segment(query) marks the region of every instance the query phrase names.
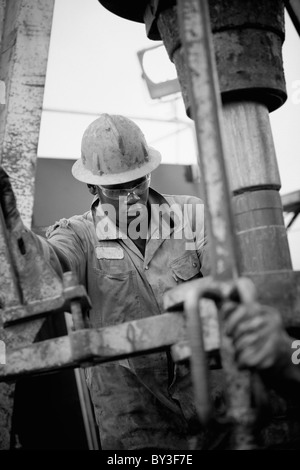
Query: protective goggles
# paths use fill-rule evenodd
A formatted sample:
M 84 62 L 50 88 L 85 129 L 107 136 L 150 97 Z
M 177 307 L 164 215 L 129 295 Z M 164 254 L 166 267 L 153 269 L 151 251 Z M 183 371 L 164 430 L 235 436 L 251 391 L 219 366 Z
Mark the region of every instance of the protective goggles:
M 143 181 L 134 187 L 130 188 L 111 189 L 100 186 L 102 192 L 106 197 L 117 200 L 120 198 L 127 198 L 132 194 L 137 195 L 135 196 L 140 196 L 149 188 L 151 179 L 150 173 L 149 175 L 147 175 Z

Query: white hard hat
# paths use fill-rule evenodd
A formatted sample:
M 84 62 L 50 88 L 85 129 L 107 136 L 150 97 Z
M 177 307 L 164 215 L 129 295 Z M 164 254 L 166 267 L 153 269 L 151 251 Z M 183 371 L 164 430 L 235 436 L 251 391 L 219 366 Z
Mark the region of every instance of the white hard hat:
M 81 151 L 81 158 L 76 161 L 72 168 L 72 173 L 75 178 L 86 183 L 96 185 L 109 185 L 120 184 L 140 178 L 148 174 L 158 167 L 161 161 L 161 156 L 159 152 L 153 148 L 148 146 L 141 130 L 134 122 L 125 117 L 117 115 L 102 114 L 99 118 L 92 122 L 85 131 L 82 138 Z

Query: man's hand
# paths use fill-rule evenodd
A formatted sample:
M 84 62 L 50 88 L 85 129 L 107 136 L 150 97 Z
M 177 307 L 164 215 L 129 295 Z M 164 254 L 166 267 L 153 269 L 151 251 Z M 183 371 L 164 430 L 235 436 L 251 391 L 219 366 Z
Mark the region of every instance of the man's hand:
M 291 351 L 290 347 L 291 341 L 284 329 L 279 312 L 273 308 L 255 303 L 249 305 L 239 304 L 232 302 L 227 302 L 223 308 L 227 334 L 232 338 L 238 365 L 242 368 L 256 369 L 260 371 L 269 370 L 276 372 L 280 371 L 290 361 Z
M 0 165 L 0 202 L 2 210 L 6 225 L 9 230 L 13 229 L 17 224 L 21 220 L 19 212 L 17 208 L 16 200 L 10 181 L 9 177 L 3 168 Z

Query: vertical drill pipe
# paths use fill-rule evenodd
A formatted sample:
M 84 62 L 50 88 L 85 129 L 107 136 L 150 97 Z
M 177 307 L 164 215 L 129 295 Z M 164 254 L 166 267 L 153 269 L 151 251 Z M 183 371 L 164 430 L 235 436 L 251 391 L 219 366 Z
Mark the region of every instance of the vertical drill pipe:
M 199 309 L 199 302 L 203 294 L 204 287 L 199 286 L 198 290 L 195 289 L 191 291 L 185 302 L 185 306 L 184 307 L 187 318 L 187 324 L 190 343 L 192 353 L 191 360 L 191 371 L 195 400 L 195 405 L 200 422 L 204 426 L 206 426 L 212 417 L 213 413 L 212 408 L 212 402 L 210 396 L 208 369 L 204 345 L 204 341 L 201 317 Z
M 221 127 L 221 105 L 218 87 L 216 67 L 214 62 L 208 8 L 206 1 L 189 0 L 178 0 L 178 12 L 185 57 L 188 69 L 188 76 L 192 113 L 192 117 L 195 122 L 197 140 L 199 152 L 199 163 L 203 177 L 206 205 L 209 215 L 208 219 L 209 241 L 213 277 L 217 280 L 226 281 L 237 277 L 239 270 L 236 248 L 235 233 L 232 214 L 230 208 L 231 203 L 230 199 L 225 167 L 224 150 Z
M 237 245 L 233 220 L 229 190 L 226 174 L 223 140 L 221 126 L 221 104 L 211 35 L 208 5 L 206 0 L 178 0 L 178 16 L 186 63 L 192 114 L 195 123 L 199 155 L 199 163 L 203 177 L 205 201 L 208 213 L 209 245 L 213 278 L 218 281 L 229 281 L 236 280 L 240 271 L 238 259 Z M 230 386 L 231 393 L 229 405 L 229 416 L 235 425 L 233 447 L 241 449 L 249 449 L 255 447 L 252 432 L 253 415 L 250 410 L 250 374 L 239 373 L 234 363 L 231 345 L 227 338 L 223 338 L 223 344 L 221 350 L 223 365 Z M 210 407 L 207 400 L 206 406 Z
M 76 330 L 80 330 L 86 328 L 85 323 L 83 317 L 81 305 L 79 300 L 72 300 L 70 303 L 70 307 L 74 326 L 75 331 Z
M 5 342 L 7 348 L 7 339 L 5 330 L 3 328 L 3 321 L 1 317 L 1 309 L 4 309 L 6 304 L 10 306 L 20 303 L 22 298 L 15 273 L 13 268 L 11 255 L 9 250 L 5 223 L 1 207 L 0 208 L 0 277 L 1 281 L 0 294 L 0 340 Z M 15 384 L 1 383 L 0 388 L 1 407 L 0 412 L 0 450 L 9 450 L 10 448 L 13 406 Z
M 8 240 L 8 236 L 5 222 L 2 210 L 0 206 L 0 276 L 1 280 L 0 295 L 0 309 L 8 306 L 17 305 L 22 302 L 22 293 L 20 289 L 14 268 L 14 264 L 9 247 Z M 1 318 L 0 320 L 0 326 L 1 324 Z

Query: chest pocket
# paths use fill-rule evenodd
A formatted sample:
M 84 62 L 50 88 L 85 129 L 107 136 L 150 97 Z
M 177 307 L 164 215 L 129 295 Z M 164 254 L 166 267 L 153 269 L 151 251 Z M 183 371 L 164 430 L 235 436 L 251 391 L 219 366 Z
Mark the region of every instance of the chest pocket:
M 95 327 L 99 327 L 118 324 L 136 319 L 140 317 L 140 304 L 137 279 L 136 271 L 122 247 L 109 244 L 107 251 L 95 248 L 94 266 L 93 270 L 96 277 L 96 286 L 100 307 L 93 322 Z
M 170 265 L 172 271 L 172 275 L 177 282 L 181 282 L 190 280 L 198 277 L 202 277 L 202 274 L 200 270 L 200 262 L 197 255 L 195 251 L 192 251 L 173 261 Z

